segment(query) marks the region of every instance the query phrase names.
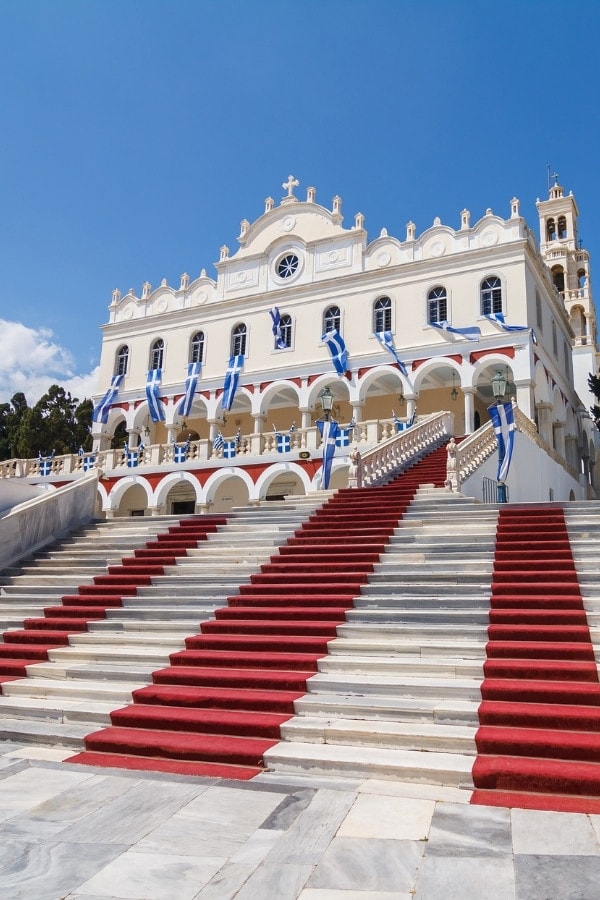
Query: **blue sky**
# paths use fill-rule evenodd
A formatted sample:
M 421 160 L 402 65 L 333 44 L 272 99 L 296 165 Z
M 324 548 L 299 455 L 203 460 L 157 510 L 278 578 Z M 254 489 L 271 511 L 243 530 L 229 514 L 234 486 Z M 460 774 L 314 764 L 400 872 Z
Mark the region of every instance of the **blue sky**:
M 312 184 L 324 206 L 339 193 L 347 226 L 360 210 L 371 240 L 384 228 L 403 239 L 409 218 L 421 233 L 439 215 L 444 223 L 458 228 L 462 208 L 470 208 L 472 224 L 488 209 L 508 218 L 510 198 L 520 197 L 522 213 L 537 232 L 536 198 L 547 196 L 547 163 L 579 201 L 581 239 L 592 254 L 592 279 L 600 256 L 599 210 L 600 6 L 598 0 L 572 2 L 431 0 L 0 0 L 0 320 L 0 403 L 22 389 L 31 404 L 56 381 L 81 399 L 98 391 L 95 375 L 112 289 L 141 291 L 143 282 L 178 284 L 182 271 L 196 277 L 203 267 L 212 276 L 222 243 L 235 250 L 240 221 L 260 216 L 266 196 L 283 197 L 282 183 L 291 172 L 301 181 L 299 196 Z

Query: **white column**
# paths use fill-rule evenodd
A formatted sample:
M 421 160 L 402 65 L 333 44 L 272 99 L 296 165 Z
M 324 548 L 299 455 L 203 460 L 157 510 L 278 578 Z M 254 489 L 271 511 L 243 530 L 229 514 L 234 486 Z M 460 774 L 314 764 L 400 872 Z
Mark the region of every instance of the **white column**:
M 460 389 L 462 389 L 464 396 L 464 430 L 465 434 L 471 434 L 474 430 L 474 397 L 475 389 L 472 387 L 465 387 Z

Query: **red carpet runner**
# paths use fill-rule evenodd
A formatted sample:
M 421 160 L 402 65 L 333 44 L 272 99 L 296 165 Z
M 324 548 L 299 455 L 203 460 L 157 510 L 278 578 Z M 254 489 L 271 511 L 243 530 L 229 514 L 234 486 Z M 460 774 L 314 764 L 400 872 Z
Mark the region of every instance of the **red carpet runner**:
M 173 565 L 177 557 L 186 554 L 188 548 L 194 547 L 227 520 L 224 516 L 203 516 L 182 520 L 146 544 L 145 548 L 135 549 L 133 557 L 123 558 L 120 566 L 109 566 L 106 574 L 94 577 L 92 584 L 79 586 L 77 594 L 62 596 L 61 605 L 44 608 L 42 617 L 25 619 L 24 628 L 3 632 L 0 647 L 0 683 L 26 677 L 26 667 L 47 660 L 49 650 L 68 645 L 70 634 L 86 631 L 88 621 L 106 618 L 105 609 L 122 606 L 122 596 L 135 595 L 139 586 L 150 584 L 152 576 L 164 574 L 164 566 Z
M 228 606 L 216 611 L 216 618 L 201 625 L 201 634 L 186 639 L 186 649 L 171 655 L 169 667 L 153 673 L 153 684 L 133 692 L 134 704 L 111 713 L 112 726 L 86 737 L 86 750 L 68 761 L 249 780 L 264 769 L 263 753 L 280 741 L 280 725 L 294 715 L 294 701 L 307 692 L 307 681 L 317 670 L 318 659 L 327 654 L 327 646 L 363 586 L 420 483 L 444 484 L 446 453 L 441 447 L 387 486 L 340 491 L 319 509 L 247 584 L 241 586 L 237 595 L 228 598 Z
M 476 744 L 479 753 L 473 769 L 473 803 L 547 810 L 600 813 L 600 683 L 562 509 L 553 506 L 537 505 L 528 507 L 510 506 L 501 510 L 498 523 L 487 650 Z

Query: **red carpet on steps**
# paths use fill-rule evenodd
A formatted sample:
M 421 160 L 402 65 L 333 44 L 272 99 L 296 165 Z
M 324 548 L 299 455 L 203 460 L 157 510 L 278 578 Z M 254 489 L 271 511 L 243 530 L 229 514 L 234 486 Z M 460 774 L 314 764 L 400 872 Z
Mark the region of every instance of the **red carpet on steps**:
M 420 484 L 444 485 L 447 453 L 441 447 L 387 486 L 341 490 L 315 512 L 261 570 L 228 599 L 228 605 L 216 611 L 215 619 L 201 624 L 201 633 L 186 640 L 186 649 L 171 655 L 169 667 L 153 673 L 153 684 L 134 691 L 132 705 L 111 713 L 112 726 L 87 736 L 85 751 L 68 760 L 82 763 L 243 779 L 250 779 L 264 769 L 263 754 L 280 740 L 280 725 L 294 715 L 294 701 L 307 692 L 307 680 L 316 673 L 319 659 L 327 654 L 327 646 L 364 583 Z
M 48 660 L 48 651 L 68 644 L 70 634 L 87 631 L 87 622 L 105 618 L 106 609 L 122 606 L 122 597 L 136 594 L 138 586 L 149 584 L 152 576 L 164 574 L 164 566 L 174 564 L 177 557 L 185 555 L 188 548 L 195 546 L 228 520 L 223 516 L 187 517 L 146 543 L 145 547 L 136 549 L 132 557 L 123 558 L 120 566 L 108 566 L 106 574 L 94 577 L 92 584 L 78 587 L 78 594 L 62 596 L 60 605 L 44 608 L 42 617 L 25 619 L 23 628 L 3 632 L 0 647 L 0 692 L 2 683 L 27 676 L 26 667 Z
M 600 687 L 595 659 L 562 509 L 549 505 L 502 507 L 498 521 L 487 650 L 476 740 L 478 755 L 472 772 L 475 789 L 471 803 L 546 810 L 592 813 L 600 813 Z

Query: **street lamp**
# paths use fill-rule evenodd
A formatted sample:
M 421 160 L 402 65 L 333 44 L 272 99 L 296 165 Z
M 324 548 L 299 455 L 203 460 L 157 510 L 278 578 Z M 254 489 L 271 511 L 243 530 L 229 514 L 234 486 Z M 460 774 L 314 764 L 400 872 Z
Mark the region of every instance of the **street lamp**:
M 506 393 L 508 379 L 499 369 L 491 380 L 492 392 L 498 406 L 502 405 L 503 399 Z M 497 482 L 497 503 L 506 503 L 507 499 L 506 484 L 503 482 Z M 504 447 L 499 443 L 499 470 L 504 459 Z
M 326 421 L 329 421 L 332 408 L 333 408 L 334 396 L 328 385 L 319 393 L 319 398 Z
M 507 378 L 501 371 L 497 371 L 491 382 L 493 395 L 496 400 L 497 404 L 500 404 L 506 393 L 507 383 Z

